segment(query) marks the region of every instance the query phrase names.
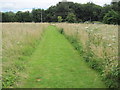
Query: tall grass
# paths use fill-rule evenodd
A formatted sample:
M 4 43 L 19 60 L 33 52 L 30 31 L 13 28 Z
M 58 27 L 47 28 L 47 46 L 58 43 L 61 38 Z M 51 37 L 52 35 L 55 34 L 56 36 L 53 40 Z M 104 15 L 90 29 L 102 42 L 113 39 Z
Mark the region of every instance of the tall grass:
M 0 89 L 2 89 L 2 31 L 1 31 L 2 30 L 2 24 L 0 23 Z M 0 18 L 1 19 L 1 17 Z M 1 16 L 1 15 L 0 15 Z
M 100 72 L 101 75 L 107 86 L 112 88 L 114 87 L 118 87 L 118 75 L 119 71 L 118 62 L 118 26 L 113 25 L 97 24 L 74 24 L 62 23 L 58 23 L 60 24 L 56 24 L 59 28 L 63 28 L 65 36 L 69 39 L 75 48 L 76 50 L 80 51 L 80 54 L 83 55 L 85 61 L 87 61 L 90 66 L 91 67 L 99 72 Z
M 7 88 L 9 87 L 13 87 L 15 85 L 19 84 L 21 78 L 26 78 L 26 75 L 24 74 L 27 63 L 29 60 L 30 55 L 32 54 L 40 40 L 44 31 L 44 29 L 49 25 L 47 24 L 31 23 L 3 23 L 2 26 L 2 50 L 3 54 L 2 63 L 3 63 L 2 65 L 3 69 L 2 73 L 3 77 L 2 76 L 3 80 L 2 83 L 3 87 Z

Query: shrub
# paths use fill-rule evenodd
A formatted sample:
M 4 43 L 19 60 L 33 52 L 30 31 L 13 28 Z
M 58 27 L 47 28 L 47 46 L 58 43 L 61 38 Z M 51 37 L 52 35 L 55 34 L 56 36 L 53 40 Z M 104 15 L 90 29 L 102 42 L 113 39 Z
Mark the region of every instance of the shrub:
M 113 10 L 112 10 L 107 13 L 106 14 L 103 19 L 103 22 L 107 24 L 118 24 L 118 20 L 120 20 L 120 16 L 119 13 Z

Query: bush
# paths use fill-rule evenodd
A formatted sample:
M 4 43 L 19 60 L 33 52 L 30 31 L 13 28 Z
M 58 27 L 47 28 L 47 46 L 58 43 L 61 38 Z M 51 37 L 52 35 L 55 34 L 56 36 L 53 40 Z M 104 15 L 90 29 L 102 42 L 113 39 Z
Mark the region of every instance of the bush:
M 73 13 L 69 13 L 66 19 L 69 23 L 75 23 L 76 21 L 76 15 Z
M 107 24 L 118 24 L 118 20 L 120 20 L 120 19 L 119 15 L 120 17 L 119 13 L 113 10 L 112 10 L 107 13 L 106 14 L 103 19 L 103 22 Z

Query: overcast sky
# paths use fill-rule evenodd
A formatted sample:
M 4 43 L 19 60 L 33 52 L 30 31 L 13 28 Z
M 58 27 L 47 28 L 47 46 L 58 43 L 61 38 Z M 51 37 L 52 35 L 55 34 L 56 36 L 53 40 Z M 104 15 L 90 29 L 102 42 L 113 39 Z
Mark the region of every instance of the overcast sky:
M 0 11 L 6 12 L 7 11 L 14 11 L 15 12 L 21 10 L 19 11 L 24 11 L 28 10 L 31 11 L 33 7 L 34 8 L 41 8 L 46 9 L 53 5 L 57 4 L 59 2 L 63 0 L 0 0 Z M 103 6 L 105 4 L 110 4 L 112 0 L 67 0 L 70 1 L 80 3 L 86 3 L 91 1 L 92 2 L 99 5 Z

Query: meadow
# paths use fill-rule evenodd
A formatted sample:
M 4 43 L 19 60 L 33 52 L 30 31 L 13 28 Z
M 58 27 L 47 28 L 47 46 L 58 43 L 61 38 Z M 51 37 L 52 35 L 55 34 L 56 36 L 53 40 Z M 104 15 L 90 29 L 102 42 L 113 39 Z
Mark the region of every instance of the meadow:
M 0 31 L 0 78 L 3 78 L 2 77 L 2 32 Z M 0 90 L 2 87 L 2 80 L 0 79 Z M 0 22 L 0 30 L 3 30 L 2 29 L 2 24 Z
M 87 87 L 93 87 L 98 85 L 100 87 L 104 87 L 104 85 L 99 82 L 99 79 L 93 69 L 95 69 L 100 75 L 105 83 L 107 87 L 113 88 L 114 87 L 118 87 L 118 75 L 119 71 L 118 64 L 118 26 L 116 25 L 98 24 L 81 24 L 63 23 L 59 23 L 51 24 L 54 27 L 49 27 L 46 31 L 46 29 L 50 24 L 46 23 L 2 23 L 2 69 L 3 80 L 2 83 L 3 87 L 8 88 L 18 87 L 22 87 L 21 81 L 23 81 L 27 82 L 24 87 L 36 86 L 37 87 L 47 88 L 52 87 L 52 88 L 57 87 L 55 88 L 62 87 L 80 87 L 76 85 L 78 84 L 82 84 L 82 81 L 80 83 L 80 76 L 81 78 L 83 74 L 84 75 L 82 80 L 88 83 L 87 86 L 92 81 L 88 82 L 85 78 L 87 74 L 85 73 L 89 73 L 88 67 L 84 63 L 83 65 L 84 61 L 93 70 L 90 69 L 90 77 L 88 77 L 88 81 L 95 77 L 97 78 L 98 82 L 96 80 L 96 84 Z M 37 82 L 36 82 L 34 82 L 35 75 L 39 76 L 39 73 L 44 76 L 40 76 L 46 81 L 41 81 L 41 78 L 37 78 Z M 52 83 L 53 82 L 51 85 L 47 83 L 49 79 Z M 79 74 L 85 70 L 86 72 L 81 75 Z M 25 81 L 24 79 L 30 77 L 29 79 Z M 79 65 L 82 69 L 83 70 L 79 70 Z M 76 82 L 74 82 L 75 78 L 75 74 L 76 76 Z M 64 78 L 67 74 L 68 78 Z M 59 31 L 61 33 L 59 33 L 55 31 Z M 84 83 L 82 87 L 85 87 Z M 39 83 L 38 82 L 42 82 L 42 83 L 37 84 Z M 62 80 L 66 80 L 67 81 L 62 81 Z M 54 84 L 57 82 L 57 85 Z M 28 74 L 30 71 L 30 75 Z M 39 62 L 38 60 L 39 57 Z M 60 60 L 65 60 L 63 61 Z M 60 77 L 62 76 L 63 78 Z M 77 84 L 75 83 L 78 82 Z
M 60 24 L 56 24 L 56 26 L 58 26 L 62 32 L 66 37 L 72 44 L 75 48 L 76 50 L 80 52 L 80 55 L 83 55 L 85 61 L 88 62 L 89 66 L 99 72 L 103 78 L 103 79 L 108 87 L 118 87 L 118 75 L 119 71 L 118 62 L 118 26 L 116 25 L 98 24 L 74 24 L 62 23 Z
M 23 71 L 25 72 L 26 63 L 28 62 L 27 59 L 28 55 L 29 57 L 35 49 L 41 38 L 45 28 L 49 25 L 48 24 L 32 23 L 2 23 L 2 67 L 3 83 L 2 81 L 3 87 L 7 88 L 12 86 L 16 83 L 17 85 L 17 83 L 21 77 L 25 77 L 25 73 L 24 75 Z

